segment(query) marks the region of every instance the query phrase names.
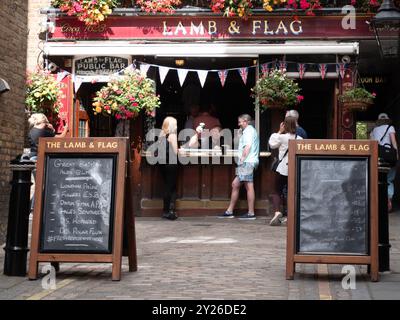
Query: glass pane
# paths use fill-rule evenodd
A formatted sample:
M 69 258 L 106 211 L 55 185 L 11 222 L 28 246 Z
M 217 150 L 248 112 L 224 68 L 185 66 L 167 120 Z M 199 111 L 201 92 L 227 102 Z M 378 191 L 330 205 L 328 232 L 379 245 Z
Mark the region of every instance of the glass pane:
M 79 120 L 79 137 L 86 137 L 88 136 L 87 127 L 87 121 L 85 120 Z

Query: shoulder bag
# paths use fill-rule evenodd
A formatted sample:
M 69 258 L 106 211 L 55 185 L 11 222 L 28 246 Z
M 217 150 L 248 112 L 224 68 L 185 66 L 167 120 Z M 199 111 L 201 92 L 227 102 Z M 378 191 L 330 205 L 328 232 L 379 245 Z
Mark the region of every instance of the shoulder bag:
M 395 166 L 397 161 L 397 150 L 390 144 L 387 143 L 383 145 L 379 144 L 378 147 L 378 157 L 382 159 L 383 160 L 391 166 Z M 390 125 L 389 125 L 381 139 L 380 138 L 379 143 L 381 143 L 383 139 L 386 135 L 390 127 Z

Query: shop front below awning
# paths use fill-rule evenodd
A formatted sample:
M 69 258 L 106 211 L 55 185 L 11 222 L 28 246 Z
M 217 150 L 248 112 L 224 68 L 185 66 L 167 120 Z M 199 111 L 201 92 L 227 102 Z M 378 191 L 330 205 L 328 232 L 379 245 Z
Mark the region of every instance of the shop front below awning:
M 217 43 L 213 42 L 189 43 L 136 43 L 125 41 L 77 41 L 75 42 L 47 42 L 44 47 L 45 54 L 53 56 L 102 55 L 135 55 L 144 56 L 148 55 L 153 56 L 194 57 L 258 57 L 259 55 L 310 54 L 326 54 L 355 55 L 359 55 L 359 42 L 313 41 L 288 41 L 278 44 L 242 43 Z

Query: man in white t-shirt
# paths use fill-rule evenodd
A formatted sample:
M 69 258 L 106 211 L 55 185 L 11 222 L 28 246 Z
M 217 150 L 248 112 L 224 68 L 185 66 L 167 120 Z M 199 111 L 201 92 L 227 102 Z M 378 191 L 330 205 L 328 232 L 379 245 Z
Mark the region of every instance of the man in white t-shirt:
M 238 152 L 238 166 L 236 170 L 236 176 L 232 183 L 232 190 L 230 203 L 228 209 L 223 214 L 218 217 L 223 218 L 234 218 L 233 211 L 239 196 L 240 187 L 242 183 L 244 184 L 247 192 L 248 212 L 239 217 L 240 220 L 255 220 L 256 218 L 254 211 L 255 195 L 253 179 L 254 178 L 254 174 L 259 162 L 259 138 L 256 129 L 250 124 L 252 120 L 251 116 L 247 114 L 243 114 L 238 117 L 238 125 L 242 131 L 242 134 L 239 141 Z
M 372 131 L 370 135 L 370 139 L 378 141 L 379 145 L 391 144 L 397 151 L 398 149 L 396 139 L 394 126 L 392 126 L 392 122 L 389 117 L 386 113 L 380 113 L 376 122 L 376 127 Z M 388 188 L 388 211 L 390 212 L 392 209 L 392 200 L 394 193 L 394 183 L 396 172 L 396 168 L 395 166 L 390 169 L 387 176 Z

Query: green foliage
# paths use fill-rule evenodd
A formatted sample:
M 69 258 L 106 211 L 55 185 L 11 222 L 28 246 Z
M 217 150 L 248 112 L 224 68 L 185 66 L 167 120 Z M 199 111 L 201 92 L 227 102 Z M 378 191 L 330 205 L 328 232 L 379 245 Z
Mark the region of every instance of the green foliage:
M 57 81 L 50 72 L 39 68 L 36 72 L 28 73 L 26 84 L 27 85 L 25 102 L 28 111 L 32 113 L 43 113 L 47 115 L 58 114 L 63 96 L 62 90 L 63 84 Z
M 122 78 L 117 78 L 112 80 L 105 86 L 98 91 L 94 99 L 93 108 L 95 114 L 113 115 L 117 119 L 128 119 L 135 118 L 142 109 L 148 114 L 146 115 L 151 115 L 155 109 L 160 106 L 159 96 L 156 94 L 154 81 L 144 76 L 137 70 L 126 73 Z
M 297 83 L 293 80 L 287 77 L 286 73 L 276 69 L 271 71 L 268 75 L 263 75 L 257 82 L 254 88 L 252 89 L 255 95 L 258 96 L 261 108 L 266 109 L 272 105 L 281 105 L 285 107 L 291 107 L 301 102 L 304 98 L 303 96 L 299 95 L 300 89 Z
M 339 95 L 339 100 L 342 102 L 348 102 L 361 101 L 369 103 L 373 103 L 373 99 L 376 97 L 376 93 L 371 93 L 365 89 L 360 87 L 359 87 L 344 92 L 340 97 Z

